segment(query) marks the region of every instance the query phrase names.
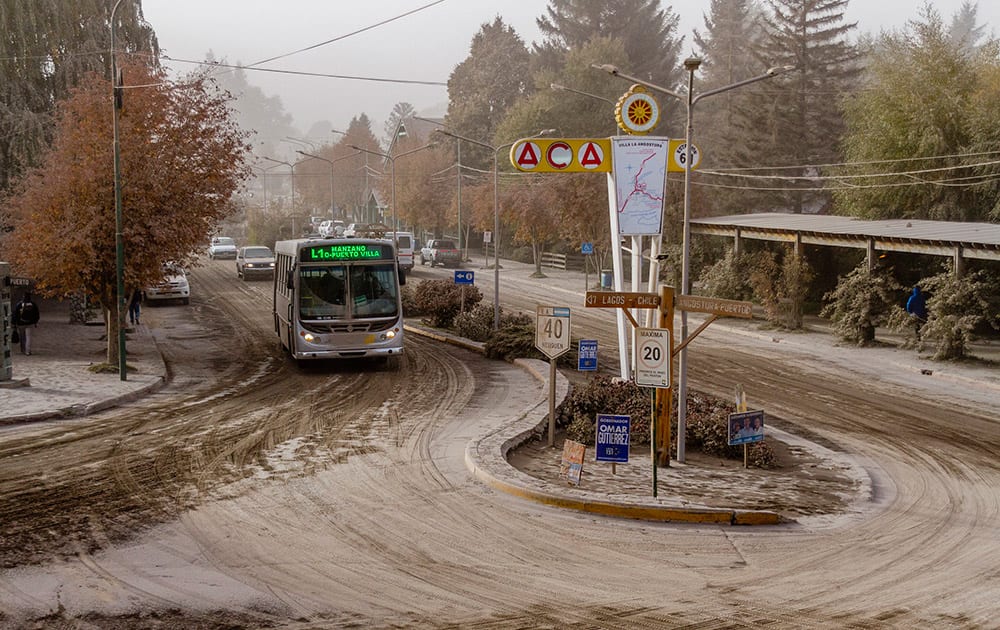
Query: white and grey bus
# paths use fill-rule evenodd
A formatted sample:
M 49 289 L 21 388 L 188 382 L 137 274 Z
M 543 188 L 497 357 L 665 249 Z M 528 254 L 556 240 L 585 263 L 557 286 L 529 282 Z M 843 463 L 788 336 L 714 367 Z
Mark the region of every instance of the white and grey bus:
M 395 248 L 389 240 L 349 238 L 313 238 L 307 239 L 280 241 L 275 244 L 275 268 L 273 294 L 273 312 L 276 334 L 294 359 L 328 359 L 374 357 L 386 358 L 403 353 L 403 323 L 400 287 L 406 281 L 398 269 Z

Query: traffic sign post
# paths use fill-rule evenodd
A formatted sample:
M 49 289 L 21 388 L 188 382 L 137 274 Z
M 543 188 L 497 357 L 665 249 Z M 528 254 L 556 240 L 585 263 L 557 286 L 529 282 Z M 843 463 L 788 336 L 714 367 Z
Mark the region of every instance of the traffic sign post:
M 474 271 L 455 270 L 454 275 L 454 283 L 462 285 L 470 285 L 474 284 Z
M 538 306 L 536 310 L 536 329 L 535 346 L 550 359 L 549 390 L 549 419 L 548 446 L 554 446 L 555 421 L 555 397 L 556 359 L 569 350 L 571 334 L 571 313 L 568 307 L 554 307 Z
M 460 312 L 464 314 L 465 289 L 466 285 L 474 285 L 474 271 L 455 270 L 454 275 L 454 284 L 461 285 L 460 308 Z

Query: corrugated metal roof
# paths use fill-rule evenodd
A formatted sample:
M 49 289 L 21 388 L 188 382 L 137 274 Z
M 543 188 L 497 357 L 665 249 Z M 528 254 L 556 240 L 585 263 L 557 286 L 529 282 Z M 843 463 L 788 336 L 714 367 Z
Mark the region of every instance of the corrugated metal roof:
M 692 219 L 691 228 L 693 233 L 735 236 L 737 229 L 742 237 L 770 240 L 794 240 L 797 236 L 802 242 L 853 247 L 865 247 L 872 241 L 876 249 L 902 250 L 924 253 L 951 255 L 961 246 L 963 256 L 973 258 L 1000 259 L 1000 224 L 898 219 L 872 221 L 840 216 L 802 214 L 760 213 L 707 218 Z

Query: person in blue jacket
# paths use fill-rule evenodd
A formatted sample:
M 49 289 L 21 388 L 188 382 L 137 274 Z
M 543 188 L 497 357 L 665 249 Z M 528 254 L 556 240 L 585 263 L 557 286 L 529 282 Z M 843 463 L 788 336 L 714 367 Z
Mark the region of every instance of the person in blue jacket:
M 906 303 L 906 311 L 915 322 L 916 332 L 919 334 L 922 324 L 926 322 L 927 318 L 926 302 L 924 296 L 921 292 L 919 286 L 914 286 L 911 294 Z

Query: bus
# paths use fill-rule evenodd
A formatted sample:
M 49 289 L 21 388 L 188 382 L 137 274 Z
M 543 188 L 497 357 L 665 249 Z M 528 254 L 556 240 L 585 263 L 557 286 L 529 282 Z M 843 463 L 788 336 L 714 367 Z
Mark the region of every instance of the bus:
M 275 243 L 275 269 L 273 289 L 273 313 L 275 330 L 283 347 L 297 360 L 375 357 L 387 361 L 389 357 L 403 353 L 403 320 L 400 287 L 406 280 L 399 270 L 394 246 L 390 240 L 356 238 L 308 238 Z

